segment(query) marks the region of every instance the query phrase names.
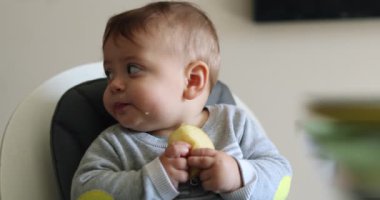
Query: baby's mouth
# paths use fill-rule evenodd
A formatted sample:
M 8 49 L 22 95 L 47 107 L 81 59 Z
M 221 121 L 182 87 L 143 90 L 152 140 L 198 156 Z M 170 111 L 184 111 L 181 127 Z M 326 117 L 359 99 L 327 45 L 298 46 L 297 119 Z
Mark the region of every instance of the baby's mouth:
M 127 103 L 118 102 L 114 104 L 113 108 L 114 112 L 118 113 L 123 112 L 124 112 L 125 108 L 131 104 Z

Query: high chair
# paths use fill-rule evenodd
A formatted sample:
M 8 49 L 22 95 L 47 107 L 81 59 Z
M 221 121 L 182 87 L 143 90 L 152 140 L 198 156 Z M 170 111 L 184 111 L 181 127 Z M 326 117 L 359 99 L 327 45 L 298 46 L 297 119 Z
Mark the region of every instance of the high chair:
M 0 172 L 0 199 L 7 200 L 52 200 L 58 199 L 69 200 L 71 181 L 73 175 L 83 154 L 92 141 L 102 130 L 116 122 L 105 110 L 102 105 L 102 94 L 107 82 L 104 76 L 102 61 L 75 67 L 59 74 L 48 80 L 41 85 L 22 101 L 11 117 L 4 133 L 1 149 Z M 245 104 L 235 95 L 231 93 L 227 86 L 219 81 L 214 88 L 207 103 L 211 104 L 222 103 L 235 104 L 247 110 L 255 121 L 255 117 Z

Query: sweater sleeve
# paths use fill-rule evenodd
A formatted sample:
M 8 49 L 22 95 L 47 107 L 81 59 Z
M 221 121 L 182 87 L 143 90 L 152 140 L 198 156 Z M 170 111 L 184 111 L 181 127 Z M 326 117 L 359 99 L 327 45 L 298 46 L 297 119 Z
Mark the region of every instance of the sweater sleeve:
M 234 130 L 241 150 L 244 158 L 235 158 L 239 166 L 244 185 L 243 187 L 233 192 L 221 194 L 224 199 L 240 199 L 261 200 L 265 199 L 272 200 L 281 200 L 286 198 L 290 188 L 290 182 L 292 174 L 291 167 L 289 163 L 278 151 L 272 142 L 269 140 L 260 124 L 243 113 L 240 119 L 234 121 Z
M 86 195 L 91 198 L 93 195 L 106 194 L 115 200 L 122 199 L 171 199 L 178 195 L 178 192 L 171 183 L 165 171 L 158 158 L 157 158 L 146 164 L 141 169 L 133 170 L 127 168 L 120 159 L 126 159 L 118 154 L 118 144 L 113 143 L 102 135 L 96 139 L 86 152 L 75 174 L 72 182 L 71 197 L 72 200 L 82 200 Z

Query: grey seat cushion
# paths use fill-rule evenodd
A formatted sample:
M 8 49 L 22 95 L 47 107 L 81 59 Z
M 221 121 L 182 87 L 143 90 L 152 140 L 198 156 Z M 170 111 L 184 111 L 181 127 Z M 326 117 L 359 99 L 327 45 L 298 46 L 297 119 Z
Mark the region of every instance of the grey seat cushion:
M 84 153 L 93 140 L 106 128 L 117 122 L 108 114 L 103 106 L 102 99 L 103 92 L 106 87 L 107 79 L 97 79 L 82 83 L 68 90 L 61 98 L 58 103 L 52 120 L 51 129 L 51 146 L 53 165 L 55 169 L 56 177 L 60 193 L 61 199 L 70 200 L 70 193 L 71 181 L 77 167 Z M 236 104 L 229 89 L 225 84 L 218 82 L 214 88 L 208 100 L 207 104 L 217 104 L 221 103 Z

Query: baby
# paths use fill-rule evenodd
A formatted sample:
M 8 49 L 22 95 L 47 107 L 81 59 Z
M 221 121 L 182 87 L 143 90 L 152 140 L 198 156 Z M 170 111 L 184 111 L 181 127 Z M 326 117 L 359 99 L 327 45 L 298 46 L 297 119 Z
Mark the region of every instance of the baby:
M 220 64 L 220 52 L 216 30 L 207 15 L 194 5 L 186 2 L 153 2 L 140 8 L 121 13 L 109 19 L 105 30 L 103 42 L 104 69 L 108 82 L 103 99 L 105 109 L 119 122 L 104 131 L 92 144 L 83 157 L 72 182 L 72 199 L 102 198 L 107 199 L 261 199 L 285 199 L 290 185 L 291 168 L 287 160 L 281 155 L 273 144 L 266 136 L 260 124 L 250 118 L 246 112 L 235 106 L 222 104 L 210 106 L 205 106 L 211 90 L 217 81 Z M 184 142 L 176 142 L 167 146 L 167 136 L 182 124 L 188 124 L 202 128 L 214 143 L 215 149 L 192 149 L 190 145 Z M 199 178 L 190 180 L 189 168 L 200 168 Z

